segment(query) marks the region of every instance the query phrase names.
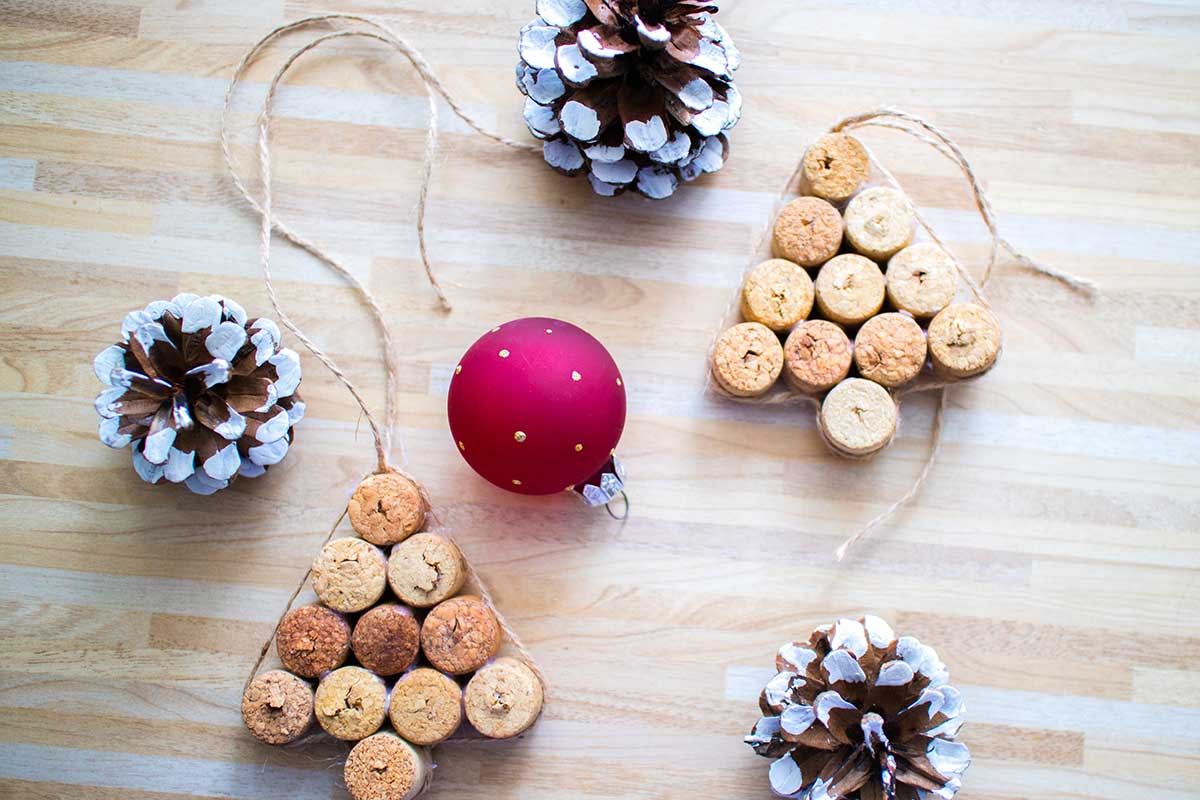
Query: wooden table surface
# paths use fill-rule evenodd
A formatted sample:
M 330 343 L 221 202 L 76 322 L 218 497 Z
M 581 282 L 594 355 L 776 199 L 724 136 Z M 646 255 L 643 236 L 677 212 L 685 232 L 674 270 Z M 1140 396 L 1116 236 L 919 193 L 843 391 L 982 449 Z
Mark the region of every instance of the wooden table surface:
M 755 698 L 779 645 L 841 615 L 878 614 L 936 647 L 968 702 L 966 799 L 1200 797 L 1200 35 L 1200 4 L 1184 1 L 730 0 L 719 16 L 746 56 L 737 77 L 747 103 L 727 167 L 665 202 L 599 199 L 526 154 L 502 149 L 447 118 L 429 220 L 431 253 L 456 310 L 439 315 L 416 259 L 413 221 L 424 121 L 420 89 L 407 65 L 369 44 L 310 55 L 285 89 L 277 133 L 278 206 L 297 226 L 342 255 L 379 295 L 402 346 L 401 414 L 408 459 L 550 677 L 549 706 L 535 731 L 516 743 L 440 748 L 432 798 L 768 798 L 766 764 L 739 741 L 757 718 Z M 92 356 L 116 339 L 124 312 L 181 291 L 229 294 L 255 314 L 271 314 L 256 264 L 256 219 L 235 199 L 216 147 L 221 92 L 243 50 L 275 24 L 330 8 L 384 16 L 424 51 L 453 92 L 503 133 L 525 139 L 513 77 L 515 31 L 532 16 L 532 1 L 0 0 L 0 795 L 6 799 L 339 798 L 341 746 L 295 751 L 260 746 L 240 726 L 241 682 L 272 620 L 373 454 L 350 396 L 305 352 L 303 393 L 310 404 L 292 455 L 266 476 L 206 499 L 138 480 L 127 453 L 97 441 Z M 951 396 L 942 456 L 915 504 L 838 566 L 834 545 L 908 488 L 928 452 L 932 398 L 906 401 L 898 441 L 870 463 L 848 463 L 826 454 L 808 411 L 725 405 L 701 394 L 704 353 L 778 188 L 805 144 L 839 117 L 886 102 L 926 115 L 954 134 L 988 184 L 1008 237 L 1035 256 L 1103 283 L 1097 303 L 1008 264 L 989 289 L 1008 338 L 999 368 Z M 629 467 L 633 515 L 622 525 L 568 497 L 522 498 L 485 485 L 457 455 L 447 432 L 444 393 L 455 359 L 490 325 L 525 315 L 553 315 L 585 326 L 609 346 L 627 377 L 630 413 L 620 452 Z M 280 244 L 276 261 L 283 304 L 381 407 L 383 378 L 374 330 L 349 288 L 313 259 Z M 957 250 L 978 268 L 986 242 L 961 181 L 934 155 L 886 130 L 865 136 Z M 257 69 L 237 111 L 243 145 L 276 54 Z

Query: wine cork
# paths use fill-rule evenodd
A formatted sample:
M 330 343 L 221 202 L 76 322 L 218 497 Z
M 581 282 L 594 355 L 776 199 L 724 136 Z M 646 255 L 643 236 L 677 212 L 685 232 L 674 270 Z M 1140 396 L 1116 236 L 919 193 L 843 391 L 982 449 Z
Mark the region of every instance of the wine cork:
M 350 625 L 342 615 L 326 607 L 313 604 L 289 611 L 280 621 L 276 634 L 276 649 L 281 662 L 286 669 L 304 678 L 316 678 L 341 666 L 345 661 L 350 650 L 351 632 Z
M 889 388 L 899 387 L 915 378 L 923 368 L 926 358 L 926 341 L 924 332 L 911 317 L 898 313 L 887 313 L 873 317 L 862 325 L 855 339 L 853 355 L 855 363 L 861 376 Z
M 773 255 L 807 267 L 818 266 L 837 254 L 842 242 L 844 227 L 842 215 L 828 202 L 818 197 L 805 196 L 792 200 L 782 208 L 773 225 Z
M 395 544 L 404 540 L 424 527 L 427 519 L 428 507 L 416 484 L 405 476 L 395 473 L 379 473 L 367 477 L 357 488 L 348 504 L 348 514 L 353 528 L 363 539 L 380 546 Z
M 806 319 L 812 308 L 814 297 L 813 283 L 806 270 L 798 264 L 782 259 L 769 259 L 759 264 L 749 273 L 742 287 L 741 311 L 745 321 L 761 323 L 775 332 L 786 332 L 802 320 Z
M 991 312 L 981 306 L 971 303 L 963 303 L 949 306 L 932 319 L 928 331 L 929 348 L 935 371 L 938 375 L 961 378 L 979 374 L 991 368 L 1000 352 L 1001 334 L 999 324 Z
M 880 450 L 890 442 L 896 430 L 897 412 L 896 404 L 887 390 L 875 382 L 859 378 L 849 378 L 836 386 L 825 398 L 819 416 L 820 429 L 827 443 L 836 451 L 849 456 L 862 457 Z
M 392 725 L 398 734 L 414 744 L 431 746 L 446 740 L 458 729 L 463 719 L 462 698 L 462 689 L 453 679 L 433 669 L 419 668 L 401 677 L 392 689 L 389 708 L 389 717 Z
M 886 260 L 910 243 L 914 234 L 915 217 L 912 207 L 903 193 L 890 187 L 873 187 L 858 194 L 849 202 L 845 214 L 845 236 L 857 252 L 877 260 Z
M 445 601 L 432 609 L 426 617 L 421 629 L 421 643 L 423 652 L 432 666 L 453 675 L 461 675 L 478 669 L 496 654 L 501 642 L 501 630 L 494 612 L 477 596 L 463 595 Z
M 810 193 L 833 203 L 840 203 L 850 198 L 869 177 L 870 167 L 868 155 L 863 145 L 851 136 L 841 133 L 830 133 L 821 137 L 809 147 L 803 158 L 803 180 Z
M 457 593 L 465 583 L 467 572 L 464 558 L 458 547 L 447 538 L 432 533 L 419 533 L 392 548 L 388 560 L 388 582 L 397 598 L 410 605 L 419 608 L 431 607 Z
M 885 278 L 876 263 L 861 255 L 843 254 L 832 259 L 822 267 L 815 282 L 816 303 L 821 313 L 830 320 L 846 325 L 855 325 L 863 322 L 876 314 L 882 306 L 885 293 Z
M 425 790 L 432 777 L 432 759 L 427 749 L 415 747 L 392 732 L 383 732 L 368 737 L 357 743 L 347 755 L 343 771 L 346 786 L 353 800 L 413 800 Z
M 312 570 L 313 589 L 324 604 L 337 611 L 348 612 L 360 611 L 373 605 L 381 597 L 386 585 L 387 559 L 379 548 L 363 540 L 355 538 L 343 538 L 330 541 L 322 549 L 313 563 Z
M 381 726 L 386 716 L 387 690 L 383 680 L 367 670 L 357 666 L 347 666 L 329 673 L 319 684 L 315 694 L 314 709 L 316 718 L 321 727 L 332 736 L 341 740 L 356 741 L 375 733 Z
M 958 288 L 958 271 L 952 258 L 939 246 L 929 241 L 910 245 L 892 256 L 888 263 L 887 276 L 887 296 L 892 305 L 920 319 L 930 319 L 953 301 Z
M 253 736 L 266 744 L 281 745 L 295 741 L 307 732 L 314 718 L 314 693 L 310 685 L 299 677 L 283 670 L 270 670 L 255 677 L 247 687 L 243 695 L 241 710 L 244 723 Z
M 396 675 L 409 668 L 417 656 L 419 649 L 419 626 L 411 610 L 403 605 L 389 603 L 376 606 L 365 613 L 359 618 L 354 627 L 351 644 L 355 656 L 363 667 L 381 676 Z
M 827 391 L 847 376 L 852 362 L 852 348 L 849 338 L 840 326 L 824 320 L 809 320 L 796 326 L 786 340 L 784 378 L 791 387 L 801 392 L 816 393 Z
M 716 382 L 728 393 L 741 397 L 753 397 L 764 393 L 772 386 L 780 374 L 784 362 L 783 349 L 775 333 L 760 323 L 748 322 L 733 326 L 722 334 L 714 347 L 712 373 Z
M 544 698 L 542 683 L 526 663 L 515 658 L 503 657 L 479 670 L 470 680 L 464 693 L 464 706 L 468 720 L 478 732 L 490 738 L 501 739 L 517 736 L 532 726 L 542 711 Z

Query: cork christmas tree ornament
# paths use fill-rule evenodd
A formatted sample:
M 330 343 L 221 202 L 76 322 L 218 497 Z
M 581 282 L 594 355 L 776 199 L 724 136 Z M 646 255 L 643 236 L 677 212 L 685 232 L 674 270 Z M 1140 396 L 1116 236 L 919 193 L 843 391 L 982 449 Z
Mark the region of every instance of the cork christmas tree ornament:
M 1002 349 L 1002 326 L 984 291 L 1002 250 L 1020 264 L 1087 293 L 1095 292 L 1095 285 L 1020 255 L 999 235 L 994 213 L 973 169 L 953 140 L 926 120 L 896 109 L 883 109 L 844 119 L 808 147 L 786 183 L 710 351 L 707 385 L 714 395 L 739 402 L 807 404 L 816 414 L 818 433 L 834 455 L 864 460 L 886 448 L 902 425 L 901 400 L 914 392 L 940 392 L 929 459 L 913 487 L 842 545 L 837 556 L 916 495 L 935 458 L 947 390 L 956 383 L 983 375 L 997 363 Z M 871 125 L 900 131 L 933 148 L 960 169 L 992 240 L 992 251 L 980 280 L 973 278 L 925 219 L 892 174 L 851 132 Z
M 373 295 L 323 249 L 282 226 L 272 215 L 270 108 L 278 82 L 295 56 L 274 77 L 258 122 L 261 195 L 251 197 L 243 181 L 237 185 L 260 216 L 260 259 L 268 293 L 279 320 L 347 389 L 361 409 L 373 441 L 376 467 L 357 484 L 314 554 L 252 666 L 243 690 L 242 716 L 249 734 L 264 744 L 296 746 L 316 735 L 347 743 L 342 772 L 346 789 L 354 800 L 413 800 L 432 784 L 433 748 L 461 740 L 501 740 L 527 732 L 541 714 L 546 692 L 542 671 L 497 607 L 491 593 L 439 517 L 422 483 L 393 464 L 390 456 L 396 425 L 397 358 L 389 326 Z M 151 382 L 161 374 L 172 380 L 179 374 L 177 396 L 229 368 L 255 382 L 217 395 L 216 380 L 197 396 L 228 398 L 229 417 L 198 419 L 218 436 L 233 416 L 263 413 L 241 405 L 291 407 L 299 372 L 296 354 L 280 356 L 278 332 L 229 305 L 208 298 L 181 303 L 180 322 L 171 322 L 176 306 L 154 307 L 131 321 L 131 336 L 104 357 L 104 374 L 166 405 L 166 415 L 181 405 L 163 388 L 125 377 L 137 362 Z M 335 362 L 281 311 L 270 272 L 273 230 L 298 243 L 350 280 L 373 319 L 383 346 L 388 387 L 384 419 L 377 419 L 360 391 Z M 416 53 L 384 27 L 361 18 L 332 15 L 321 20 L 354 21 L 368 30 L 327 33 L 300 52 L 328 39 L 354 35 L 385 41 L 408 55 Z M 303 20 L 272 33 L 236 68 L 235 84 L 266 41 L 313 20 Z M 158 425 L 143 433 L 155 458 L 159 454 Z M 152 373 L 142 362 L 147 352 L 172 371 Z M 159 330 L 198 367 L 182 362 L 164 344 Z M 313 600 L 293 608 L 307 587 Z M 228 437 L 239 455 L 241 433 Z M 182 330 L 184 339 L 176 341 L 170 331 Z M 273 644 L 278 665 L 270 664 Z

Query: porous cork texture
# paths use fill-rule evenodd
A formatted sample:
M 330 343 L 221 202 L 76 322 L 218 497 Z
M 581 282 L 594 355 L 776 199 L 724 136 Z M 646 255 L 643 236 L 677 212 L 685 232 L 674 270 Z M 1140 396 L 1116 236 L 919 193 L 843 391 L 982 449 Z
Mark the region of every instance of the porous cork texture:
M 830 133 L 821 137 L 808 149 L 803 159 L 803 180 L 811 194 L 834 203 L 840 203 L 850 198 L 869 177 L 870 167 L 868 155 L 863 145 L 851 136 L 841 133 Z
M 964 378 L 979 374 L 991 368 L 995 362 L 1001 346 L 1001 332 L 997 320 L 987 309 L 972 303 L 952 304 L 933 318 L 928 329 L 928 342 L 935 373 L 947 377 Z
M 458 729 L 463 719 L 462 690 L 458 683 L 442 673 L 430 668 L 418 668 L 401 677 L 392 689 L 389 708 L 389 718 L 393 727 L 398 734 L 414 744 L 430 746 L 446 740 Z
M 800 265 L 785 259 L 769 259 L 759 264 L 749 273 L 742 287 L 741 309 L 743 318 L 747 321 L 760 323 L 777 332 L 789 331 L 796 323 L 807 318 L 814 301 L 814 290 L 812 281 L 806 270 Z
M 847 325 L 855 325 L 863 322 L 876 314 L 882 306 L 885 294 L 885 279 L 877 264 L 869 258 L 854 254 L 843 254 L 832 259 L 824 265 L 818 274 L 815 284 L 816 302 L 821 313 L 830 320 Z
M 307 732 L 314 718 L 314 695 L 311 686 L 299 677 L 283 670 L 270 670 L 255 677 L 243 694 L 241 710 L 244 723 L 253 736 L 266 744 L 281 745 L 295 741 Z
M 542 710 L 544 698 L 542 684 L 527 664 L 515 658 L 503 657 L 480 669 L 470 680 L 464 693 L 464 704 L 468 720 L 479 733 L 494 739 L 511 738 L 524 732 L 535 722 Z
M 383 680 L 362 667 L 348 666 L 331 672 L 319 683 L 315 695 L 314 709 L 317 721 L 325 731 L 336 738 L 349 741 L 357 741 L 375 733 L 381 726 L 386 716 L 387 690 Z
M 845 236 L 855 250 L 864 255 L 877 260 L 886 260 L 910 243 L 914 234 L 915 218 L 913 210 L 906 197 L 898 190 L 888 187 L 874 187 L 861 192 L 850 201 L 845 211 Z
M 384 732 L 370 736 L 357 743 L 346 757 L 343 774 L 347 789 L 354 800 L 413 800 L 425 789 L 431 778 L 432 763 L 429 753 L 422 748 L 416 748 L 392 732 Z
M 402 475 L 394 473 L 382 473 L 369 476 L 357 488 L 348 504 L 348 514 L 353 528 L 363 539 L 380 546 L 395 544 L 404 540 L 424 527 L 427 519 L 428 507 L 415 483 Z
M 888 263 L 887 276 L 887 295 L 890 303 L 898 309 L 907 312 L 920 319 L 929 319 L 953 302 L 958 286 L 958 272 L 950 255 L 937 245 L 930 242 L 923 242 L 908 246 L 892 256 Z
M 428 608 L 456 594 L 466 581 L 466 565 L 461 552 L 455 544 L 447 538 L 432 533 L 419 533 L 392 548 L 388 560 L 388 582 L 397 598 L 403 602 L 418 608 Z
M 501 642 L 501 629 L 494 613 L 478 596 L 463 595 L 445 601 L 433 608 L 423 622 L 421 632 L 422 649 L 430 664 L 441 671 L 454 675 L 460 675 L 477 670 L 496 654 Z
M 337 611 L 350 612 L 360 611 L 370 607 L 381 597 L 386 585 L 387 561 L 382 551 L 372 544 L 358 538 L 343 538 L 330 541 L 322 549 L 313 563 L 312 570 L 313 587 L 318 597 L 324 604 Z
M 376 606 L 363 614 L 355 624 L 351 642 L 351 646 L 356 658 L 363 667 L 381 676 L 387 676 L 399 674 L 411 666 L 419 651 L 419 635 L 420 627 L 411 610 L 403 605 L 389 603 Z
M 785 356 L 784 376 L 789 386 L 801 392 L 816 393 L 827 391 L 847 376 L 852 362 L 852 348 L 849 338 L 840 326 L 825 320 L 809 320 L 796 326 L 788 337 L 784 346 Z
M 282 664 L 289 671 L 306 678 L 316 678 L 341 666 L 345 661 L 350 650 L 351 627 L 342 615 L 328 608 L 313 604 L 289 611 L 281 620 L 276 633 L 276 650 Z
M 818 266 L 837 254 L 843 238 L 844 226 L 842 215 L 828 202 L 818 197 L 805 196 L 792 200 L 782 208 L 774 223 L 772 253 L 776 256 L 807 267 Z
M 854 343 L 854 360 L 861 376 L 889 388 L 899 387 L 917 377 L 924 365 L 926 358 L 926 341 L 924 332 L 911 317 L 898 313 L 886 313 L 870 318 L 859 330 Z
M 836 386 L 826 397 L 822 405 L 819 420 L 822 434 L 833 449 L 847 455 L 859 457 L 869 455 L 881 449 L 889 443 L 896 431 L 897 413 L 896 404 L 887 390 L 875 382 L 860 378 L 849 378 Z
M 775 333 L 761 323 L 748 322 L 736 325 L 725 331 L 718 339 L 714 348 L 712 370 L 715 381 L 725 390 L 736 397 L 753 397 L 762 394 L 769 390 L 779 376 L 783 366 L 784 357 L 783 350 Z

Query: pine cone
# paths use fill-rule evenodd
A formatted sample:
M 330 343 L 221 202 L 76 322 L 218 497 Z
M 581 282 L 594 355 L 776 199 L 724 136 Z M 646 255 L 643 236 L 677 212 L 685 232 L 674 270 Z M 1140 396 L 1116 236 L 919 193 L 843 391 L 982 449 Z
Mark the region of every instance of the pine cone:
M 740 119 L 742 99 L 731 78 L 741 59 L 730 37 L 713 18 L 718 6 L 705 0 L 537 0 L 538 17 L 520 31 L 517 85 L 526 97 L 524 116 L 532 135 L 544 140 L 544 159 L 557 170 L 570 176 L 585 171 L 596 193 L 610 197 L 629 187 L 649 198 L 660 199 L 671 195 L 680 183 L 720 169 L 729 154 L 725 133 Z
M 226 487 L 238 475 L 255 478 L 286 455 L 293 437 L 292 426 L 303 417 L 305 406 L 296 391 L 302 374 L 297 353 L 280 345 L 280 328 L 266 318 L 249 319 L 240 305 L 224 297 L 181 294 L 171 300 L 151 302 L 144 310 L 129 312 L 122 324 L 122 341 L 104 350 L 94 360 L 95 374 L 108 387 L 97 397 L 95 407 L 100 416 L 99 437 L 110 448 L 132 444 L 134 469 L 146 482 L 184 482 L 194 493 L 207 495 Z
M 961 775 L 970 763 L 967 746 L 953 740 L 963 721 L 964 708 L 959 692 L 947 684 L 948 673 L 933 649 L 908 636 L 896 639 L 891 628 L 879 617 L 867 616 L 860 620 L 840 619 L 835 625 L 818 628 L 806 642 L 782 646 L 776 660 L 777 675 L 768 683 L 759 700 L 764 716 L 744 740 L 760 755 L 774 759 L 769 771 L 771 786 L 777 795 L 808 800 L 916 800 L 920 798 L 952 798 L 961 787 Z

